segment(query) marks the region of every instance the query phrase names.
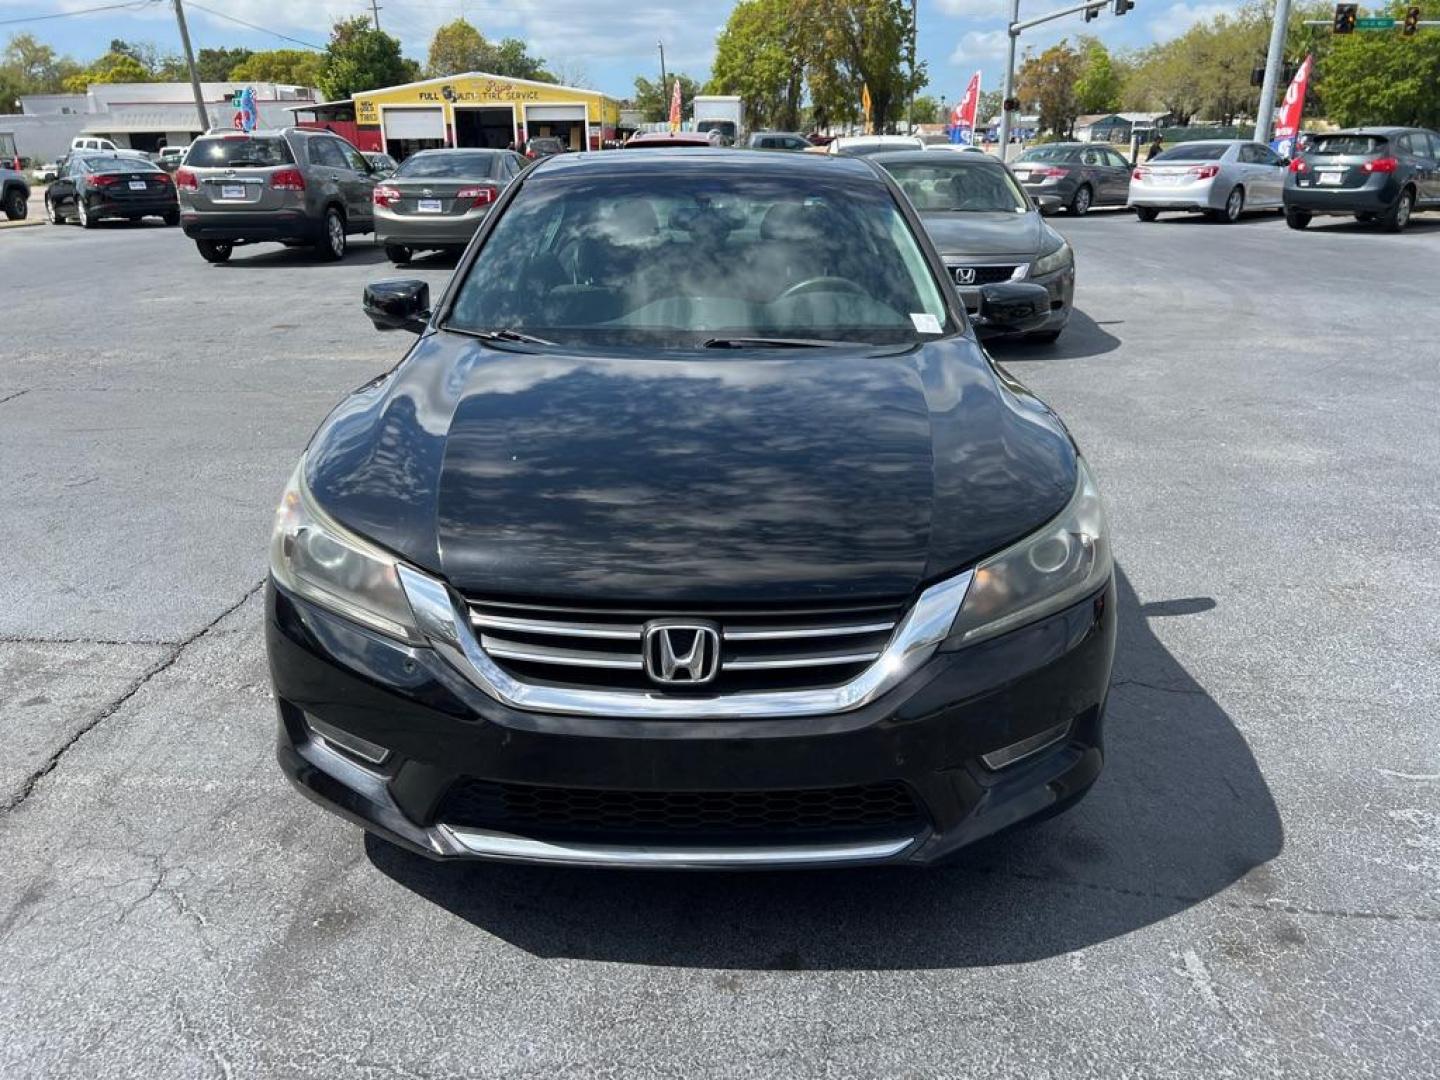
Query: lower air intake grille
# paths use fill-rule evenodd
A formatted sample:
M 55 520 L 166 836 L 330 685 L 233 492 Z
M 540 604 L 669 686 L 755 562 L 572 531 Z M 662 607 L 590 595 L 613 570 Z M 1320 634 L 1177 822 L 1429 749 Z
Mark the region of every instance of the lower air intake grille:
M 489 829 L 529 836 L 581 836 L 662 837 L 681 833 L 687 838 L 802 834 L 919 831 L 922 817 L 908 788 L 898 781 L 850 787 L 775 791 L 615 791 L 494 783 L 468 779 L 457 782 L 448 792 L 437 813 L 437 821 L 451 826 Z

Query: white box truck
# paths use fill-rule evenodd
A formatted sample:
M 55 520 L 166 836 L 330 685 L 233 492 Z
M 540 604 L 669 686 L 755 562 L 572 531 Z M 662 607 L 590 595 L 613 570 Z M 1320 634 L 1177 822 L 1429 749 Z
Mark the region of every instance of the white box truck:
M 692 113 L 692 125 L 694 130 L 701 132 L 718 131 L 728 144 L 736 144 L 740 141 L 743 114 L 741 97 L 737 95 L 697 95 L 693 98 Z

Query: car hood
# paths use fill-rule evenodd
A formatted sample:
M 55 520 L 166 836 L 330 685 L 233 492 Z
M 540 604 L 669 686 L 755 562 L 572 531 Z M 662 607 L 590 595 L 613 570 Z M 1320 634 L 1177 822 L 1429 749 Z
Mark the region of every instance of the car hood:
M 314 497 L 337 519 L 474 596 L 520 596 L 599 603 L 804 602 L 904 597 L 1033 530 L 1065 506 L 1075 483 L 1074 451 L 1057 419 L 1022 388 L 999 377 L 968 337 L 916 347 L 642 359 L 499 350 L 444 332 L 428 336 L 396 371 L 354 395 L 320 428 L 307 455 L 307 479 Z
M 921 214 L 922 222 L 937 250 L 944 255 L 1032 254 L 1038 251 L 1046 228 L 1038 212 L 1022 213 L 982 213 L 966 212 Z

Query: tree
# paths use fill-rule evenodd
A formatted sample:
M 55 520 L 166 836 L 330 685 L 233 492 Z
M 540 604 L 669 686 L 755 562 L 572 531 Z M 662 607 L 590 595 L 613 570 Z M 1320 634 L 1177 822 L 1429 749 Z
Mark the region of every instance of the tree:
M 63 87 L 67 92 L 84 93 L 89 84 L 131 83 L 153 82 L 151 72 L 130 54 L 111 51 L 99 59 L 87 70 L 71 75 L 64 80 Z
M 471 71 L 487 71 L 484 65 L 490 46 L 478 29 L 462 18 L 441 26 L 436 30 L 429 47 L 426 72 L 429 77 L 444 77 Z
M 1063 39 L 1037 56 L 1028 54 L 1018 73 L 1017 92 L 1023 107 L 1038 111 L 1040 129 L 1061 136 L 1068 135 L 1079 112 L 1077 85 L 1083 66 L 1082 56 Z
M 916 64 L 912 78 L 909 57 L 914 24 L 910 0 L 799 0 L 790 7 L 797 12 L 802 9 L 813 40 L 811 91 L 818 111 L 841 113 L 845 97 L 849 97 L 857 111 L 866 89 L 871 100 L 871 119 L 877 131 L 884 130 L 903 115 L 906 101 L 928 83 L 925 63 Z M 817 89 L 826 96 L 823 102 L 815 97 Z
M 948 122 L 948 117 L 942 116 L 941 103 L 930 95 L 915 97 L 911 113 L 915 124 L 932 124 L 944 122 Z
M 1124 85 L 1121 102 L 1133 110 L 1163 112 L 1169 114 L 1172 124 L 1185 127 L 1200 106 L 1202 98 L 1196 82 L 1194 60 L 1181 49 L 1171 48 L 1183 39 L 1155 47 L 1142 52 Z
M 1083 36 L 1078 43 L 1082 62 L 1080 73 L 1075 86 L 1076 104 L 1080 114 L 1112 113 L 1120 107 L 1121 75 L 1106 48 L 1097 38 Z
M 787 0 L 743 0 L 735 6 L 717 41 L 711 79 L 706 88 L 709 93 L 741 95 L 748 125 L 753 129 L 775 128 L 792 130 L 798 127 L 808 58 L 806 44 L 810 38 L 805 17 L 805 5 L 792 6 Z
M 231 80 L 233 70 L 254 55 L 252 50 L 244 48 L 201 48 L 196 55 L 196 68 L 200 80 L 211 82 L 222 82 Z M 284 80 L 257 80 L 261 81 L 286 81 Z M 187 73 L 183 78 L 189 78 Z
M 981 91 L 977 108 L 977 120 L 982 124 L 988 124 L 991 120 L 1000 116 L 1003 104 L 1003 93 L 1000 89 Z
M 480 69 L 489 73 L 514 78 L 553 83 L 555 79 L 544 67 L 544 59 L 530 55 L 524 42 L 515 38 L 506 38 L 493 47 L 484 67 Z
M 1440 127 L 1440 96 L 1435 92 L 1440 83 L 1440 32 L 1423 30 L 1410 38 L 1399 34 L 1359 33 L 1334 41 L 1319 78 L 1317 90 L 1322 94 L 1329 120 L 1343 126 L 1366 124 L 1389 124 Z M 1388 13 L 1402 20 L 1408 3 L 1390 4 Z
M 334 24 L 326 52 L 319 82 L 321 88 L 330 99 L 348 98 L 356 93 L 411 81 L 416 66 L 402 57 L 400 41 L 372 27 L 369 17 L 357 16 Z
M 682 118 L 693 114 L 693 98 L 700 88 L 696 80 L 682 73 L 669 73 L 670 83 L 662 88 L 658 80 L 652 81 L 641 76 L 635 78 L 634 108 L 642 112 L 647 122 L 663 122 L 668 120 L 673 83 L 678 80 L 681 87 L 681 112 Z
M 279 49 L 253 53 L 230 70 L 226 80 L 240 82 L 267 82 L 310 87 L 318 86 L 323 74 L 324 54 L 298 49 Z

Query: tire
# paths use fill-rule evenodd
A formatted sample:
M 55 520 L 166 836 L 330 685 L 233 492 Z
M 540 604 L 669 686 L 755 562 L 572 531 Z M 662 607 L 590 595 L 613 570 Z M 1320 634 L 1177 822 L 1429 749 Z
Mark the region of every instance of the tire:
M 76 211 L 78 224 L 85 229 L 93 229 L 97 223 L 96 219 L 91 216 L 88 210 L 87 201 L 82 197 L 76 198 Z
M 1047 331 L 1027 333 L 1022 336 L 1025 342 L 1041 345 L 1045 345 L 1054 344 L 1058 339 L 1062 331 L 1060 330 Z
M 8 220 L 24 220 L 28 215 L 28 203 L 25 192 L 16 187 L 5 193 L 3 202 L 5 215 Z
M 1153 222 L 1158 219 L 1159 210 L 1155 208 L 1145 207 L 1136 207 L 1135 210 L 1137 217 L 1141 222 Z
M 1393 205 L 1378 215 L 1378 221 L 1382 229 L 1387 232 L 1398 233 L 1404 230 L 1408 225 L 1414 209 L 1415 193 L 1413 188 L 1405 187 Z
M 1244 209 L 1244 193 L 1242 188 L 1238 185 L 1228 193 L 1224 209 L 1210 212 L 1211 220 L 1223 224 L 1232 224 L 1238 221 Z
M 1313 215 L 1310 211 L 1288 207 L 1284 210 L 1286 223 L 1291 229 L 1303 230 L 1310 224 Z
M 1093 193 L 1088 184 L 1084 184 L 1077 190 L 1068 207 L 1068 212 L 1074 216 L 1084 216 L 1089 210 L 1093 204 Z
M 180 211 L 178 209 L 165 212 L 163 216 L 164 224 L 168 227 L 174 227 L 179 225 L 180 219 Z
M 233 252 L 233 247 L 232 243 L 203 240 L 196 240 L 196 246 L 201 256 L 208 262 L 218 264 L 228 262 Z
M 384 248 L 386 257 L 397 266 L 408 264 L 412 257 L 412 250 L 404 245 L 386 244 Z
M 343 259 L 347 244 L 344 218 L 338 208 L 331 206 L 326 209 L 321 236 L 315 241 L 315 249 L 318 256 L 325 261 L 338 261 Z
M 66 223 L 65 219 L 59 212 L 50 199 L 47 196 L 44 201 L 46 220 L 53 225 L 63 225 Z

